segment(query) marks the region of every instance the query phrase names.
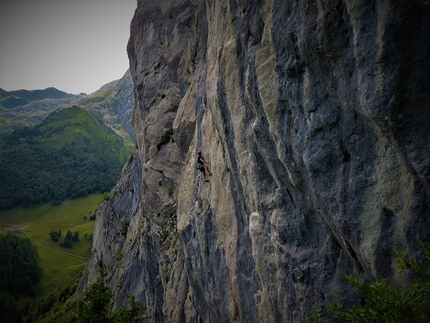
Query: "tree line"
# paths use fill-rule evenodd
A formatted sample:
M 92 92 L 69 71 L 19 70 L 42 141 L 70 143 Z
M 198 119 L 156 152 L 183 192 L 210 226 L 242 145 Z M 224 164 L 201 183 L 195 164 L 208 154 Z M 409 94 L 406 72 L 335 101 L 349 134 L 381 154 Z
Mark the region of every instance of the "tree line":
M 77 285 L 65 288 L 60 294 L 54 293 L 41 300 L 37 306 L 37 313 L 35 313 L 37 317 L 48 317 L 50 321 L 55 322 L 61 320 L 63 322 L 86 323 L 148 323 L 152 321 L 151 316 L 147 314 L 147 307 L 137 300 L 135 295 L 127 294 L 128 302 L 127 306 L 122 305 L 119 309 L 110 314 L 110 309 L 114 294 L 111 288 L 104 283 L 104 278 L 108 272 L 100 268 L 100 277 L 81 294 L 76 297 L 75 292 Z
M 0 235 L 0 292 L 7 292 L 11 295 L 27 294 L 34 297 L 36 293 L 36 287 L 42 276 L 42 269 L 39 262 L 39 256 L 36 247 L 32 245 L 28 238 L 21 238 L 14 234 L 9 234 L 5 235 Z
M 76 231 L 72 233 L 69 229 L 64 237 L 63 237 L 60 229 L 57 231 L 53 230 L 49 233 L 49 240 L 52 242 L 57 242 L 61 241 L 60 246 L 64 248 L 72 248 L 73 244 L 78 242 L 80 241 L 79 236 L 79 232 Z

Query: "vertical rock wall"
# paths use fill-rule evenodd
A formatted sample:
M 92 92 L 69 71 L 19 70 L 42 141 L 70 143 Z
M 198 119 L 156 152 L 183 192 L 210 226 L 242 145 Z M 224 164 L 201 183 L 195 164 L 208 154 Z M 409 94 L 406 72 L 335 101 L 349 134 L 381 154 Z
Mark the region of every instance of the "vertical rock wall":
M 337 292 L 345 302 L 353 302 L 357 297 L 344 278 L 344 274 L 353 274 L 369 281 L 385 277 L 398 284 L 408 284 L 408 277 L 395 271 L 395 251 L 405 251 L 420 256 L 415 240 L 430 241 L 430 149 L 428 131 L 430 124 L 429 96 L 430 18 L 428 2 L 390 1 L 244 1 L 165 0 L 161 1 L 138 1 L 132 24 L 128 50 L 136 103 L 133 119 L 138 148 L 133 154 L 111 199 L 98 208 L 92 257 L 84 276 L 81 289 L 95 281 L 100 266 L 108 271 L 106 281 L 116 293 L 113 309 L 126 303 L 126 293 L 132 293 L 145 303 L 155 322 L 305 322 L 315 308 L 330 302 Z M 212 173 L 209 184 L 203 181 L 196 167 L 196 153 L 201 149 Z

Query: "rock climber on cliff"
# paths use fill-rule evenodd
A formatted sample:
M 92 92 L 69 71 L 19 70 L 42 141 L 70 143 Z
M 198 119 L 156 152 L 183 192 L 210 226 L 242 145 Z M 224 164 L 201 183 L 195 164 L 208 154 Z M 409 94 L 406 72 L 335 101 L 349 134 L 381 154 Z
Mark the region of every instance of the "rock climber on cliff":
M 212 174 L 209 170 L 207 166 L 204 164 L 208 164 L 207 163 L 204 159 L 201 150 L 201 148 L 198 153 L 197 162 L 197 167 L 200 171 L 202 175 L 205 180 L 205 182 L 209 182 L 209 181 L 206 176 L 206 172 L 210 174 L 208 175 L 211 176 Z

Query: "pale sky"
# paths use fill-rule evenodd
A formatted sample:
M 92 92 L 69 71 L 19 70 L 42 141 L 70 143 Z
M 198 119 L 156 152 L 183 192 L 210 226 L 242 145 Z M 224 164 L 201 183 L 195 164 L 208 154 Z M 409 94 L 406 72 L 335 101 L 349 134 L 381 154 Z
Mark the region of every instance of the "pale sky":
M 130 23 L 137 5 L 135 0 L 0 0 L 0 87 L 8 91 L 22 89 L 44 89 L 48 87 L 54 87 L 65 92 L 77 94 L 83 92 L 89 94 L 97 90 L 106 83 L 121 78 L 127 70 L 129 65 L 126 48 L 130 32 Z

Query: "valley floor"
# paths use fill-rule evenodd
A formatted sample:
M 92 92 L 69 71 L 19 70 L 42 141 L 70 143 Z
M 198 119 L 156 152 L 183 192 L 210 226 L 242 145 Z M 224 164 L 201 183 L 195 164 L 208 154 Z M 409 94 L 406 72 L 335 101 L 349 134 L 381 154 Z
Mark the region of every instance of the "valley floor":
M 73 285 L 82 273 L 89 259 L 94 227 L 94 222 L 88 219 L 96 210 L 103 198 L 101 194 L 94 194 L 89 196 L 72 200 L 67 200 L 59 206 L 48 204 L 27 208 L 17 208 L 5 211 L 0 211 L 0 234 L 7 234 L 6 228 L 21 226 L 25 229 L 8 234 L 16 234 L 22 237 L 28 237 L 37 248 L 43 270 L 43 277 L 37 292 L 35 302 L 54 292 L 59 292 L 67 286 Z M 49 240 L 50 232 L 61 230 L 64 237 L 68 231 L 79 233 L 79 242 L 73 244 L 72 248 L 62 248 L 59 242 L 54 243 Z M 28 301 L 29 297 L 22 297 L 17 301 L 23 305 Z

